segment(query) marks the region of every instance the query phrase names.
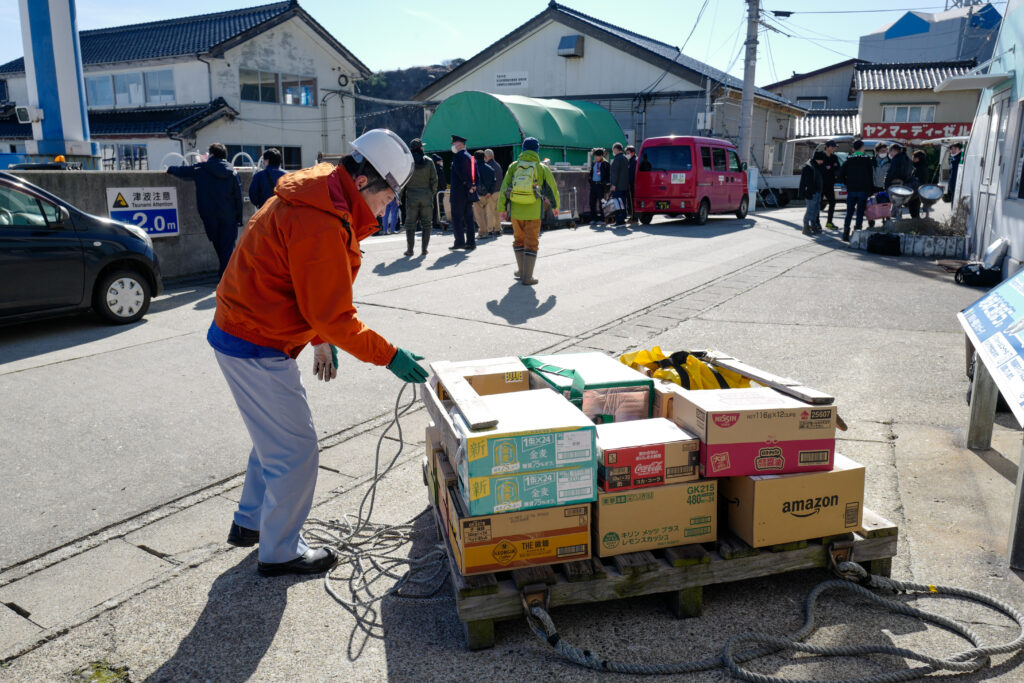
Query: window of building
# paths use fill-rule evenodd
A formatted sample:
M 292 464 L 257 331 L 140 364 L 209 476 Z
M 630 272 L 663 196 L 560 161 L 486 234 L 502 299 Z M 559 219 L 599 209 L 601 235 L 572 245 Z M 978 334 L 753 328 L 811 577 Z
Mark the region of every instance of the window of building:
M 883 106 L 883 122 L 890 123 L 927 123 L 934 122 L 936 105 L 918 105 L 889 105 Z
M 170 68 L 165 70 L 151 71 L 145 72 L 145 83 L 146 101 L 151 104 L 158 104 L 173 103 L 175 100 L 175 94 L 173 72 Z
M 282 103 L 288 105 L 311 106 L 316 106 L 316 82 L 315 78 L 311 78 L 289 75 L 282 75 L 281 79 L 282 97 Z
M 828 108 L 827 105 L 828 103 L 826 98 L 797 98 L 797 104 L 802 107 L 812 110 L 823 110 Z
M 724 171 L 728 170 L 726 158 L 726 150 L 717 147 L 712 149 L 713 161 L 713 170 L 718 171 Z
M 240 69 L 240 81 L 241 99 L 247 101 L 275 103 L 279 101 L 279 79 L 278 74 L 248 69 Z
M 128 144 L 108 143 L 102 145 L 100 151 L 103 170 L 149 170 L 147 144 Z
M 126 74 L 117 74 L 113 76 L 114 84 L 115 101 L 118 106 L 128 106 L 141 105 L 145 104 L 143 77 L 141 73 L 128 73 Z
M 283 156 L 283 168 L 287 171 L 303 169 L 301 153 L 301 147 L 293 147 L 284 147 L 280 148 Z
M 85 78 L 87 99 L 88 106 L 105 107 L 110 106 L 114 106 L 114 91 L 110 75 L 89 77 Z
M 712 170 L 712 159 L 711 148 L 702 146 L 700 149 L 701 153 L 702 165 L 703 169 L 708 170 Z
M 9 99 L 9 94 L 8 87 L 6 79 L 0 79 L 0 102 L 7 102 Z
M 1024 128 L 1020 127 L 1024 125 L 1024 107 L 1021 107 L 1020 124 L 1018 127 L 1018 144 L 1016 150 L 1016 156 L 1014 166 L 1014 173 L 1009 194 L 1009 199 L 1024 199 Z M 959 172 L 963 174 L 963 167 Z

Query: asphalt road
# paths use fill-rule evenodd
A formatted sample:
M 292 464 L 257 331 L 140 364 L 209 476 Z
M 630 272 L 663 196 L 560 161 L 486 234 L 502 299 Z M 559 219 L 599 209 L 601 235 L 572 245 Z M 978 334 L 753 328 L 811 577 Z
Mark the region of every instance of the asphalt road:
M 142 322 L 124 327 L 105 326 L 90 314 L 0 329 L 0 412 L 4 417 L 0 448 L 5 471 L 0 480 L 0 517 L 7 522 L 0 538 L 0 570 L 7 569 L 104 528 L 234 476 L 243 470 L 249 441 L 204 336 L 216 307 L 212 283 L 170 286 Z M 524 288 L 513 279 L 511 235 L 484 241 L 474 253 L 448 252 L 451 236 L 435 235 L 427 258 L 404 258 L 405 236 L 380 236 L 364 241 L 365 258 L 355 289 L 361 318 L 395 343 L 425 355 L 427 359 L 478 358 L 553 350 L 597 335 L 594 347 L 616 350 L 623 344 L 602 342 L 598 331 L 635 312 L 807 242 L 781 212 L 779 218 L 759 220 L 716 217 L 700 227 L 677 221 L 660 222 L 634 230 L 563 229 L 543 234 L 537 272 L 539 286 Z M 339 382 L 313 384 L 309 351 L 301 359 L 319 433 L 328 440 L 385 413 L 393 403 L 399 383 L 388 371 L 343 357 Z

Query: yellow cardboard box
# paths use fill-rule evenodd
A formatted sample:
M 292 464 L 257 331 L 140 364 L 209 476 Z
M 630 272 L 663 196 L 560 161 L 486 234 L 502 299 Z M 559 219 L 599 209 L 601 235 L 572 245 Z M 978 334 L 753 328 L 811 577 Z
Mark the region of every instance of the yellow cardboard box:
M 833 470 L 792 474 L 741 476 L 723 479 L 721 494 L 728 510 L 728 523 L 731 530 L 752 547 L 761 547 L 836 535 L 859 530 L 862 522 L 865 475 L 864 466 L 836 453 Z
M 456 490 L 453 486 L 446 495 L 448 511 L 447 523 L 451 545 L 460 573 L 467 575 L 496 572 L 503 570 L 581 560 L 590 558 L 590 503 L 470 517 L 467 513 Z
M 599 492 L 594 511 L 594 546 L 596 554 L 602 557 L 653 549 L 713 541 L 717 539 L 717 480 L 700 480 L 692 482 L 617 492 Z

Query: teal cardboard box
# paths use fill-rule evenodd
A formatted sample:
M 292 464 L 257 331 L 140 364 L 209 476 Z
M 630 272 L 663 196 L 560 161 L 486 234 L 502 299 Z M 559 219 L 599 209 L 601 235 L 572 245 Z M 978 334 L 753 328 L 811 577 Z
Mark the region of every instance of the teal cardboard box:
M 595 461 L 567 468 L 472 478 L 468 478 L 467 463 L 463 458 L 458 469 L 458 490 L 469 515 L 475 516 L 579 503 L 589 503 L 596 499 L 597 488 L 596 465 Z

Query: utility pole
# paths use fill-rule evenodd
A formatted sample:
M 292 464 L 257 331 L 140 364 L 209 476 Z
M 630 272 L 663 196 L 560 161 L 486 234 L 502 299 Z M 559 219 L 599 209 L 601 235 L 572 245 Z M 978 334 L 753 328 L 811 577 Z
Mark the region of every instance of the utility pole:
M 745 44 L 744 78 L 741 105 L 741 118 L 739 130 L 739 152 L 741 160 L 750 163 L 750 158 L 755 73 L 757 56 L 759 17 L 759 0 L 746 0 L 748 7 L 748 18 L 747 35 Z

